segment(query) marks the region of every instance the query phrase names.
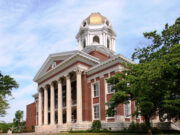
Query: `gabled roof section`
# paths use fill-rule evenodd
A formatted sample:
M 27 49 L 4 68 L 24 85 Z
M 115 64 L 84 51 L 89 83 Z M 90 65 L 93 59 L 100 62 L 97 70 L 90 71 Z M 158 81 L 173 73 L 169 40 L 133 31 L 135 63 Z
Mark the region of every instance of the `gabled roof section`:
M 50 54 L 45 61 L 35 76 L 33 80 L 35 80 L 39 77 L 37 76 L 42 76 L 40 75 L 48 71 L 48 69 L 51 65 L 55 59 L 56 57 L 56 59 L 59 58 L 59 60 L 64 60 L 71 56 L 75 53 L 76 53 L 76 49 L 75 51 L 71 51 L 58 53 Z
M 93 51 L 97 51 L 102 53 L 106 55 L 111 57 L 115 56 L 115 52 L 114 52 L 102 45 L 90 45 L 92 46 L 87 46 L 81 51 L 88 53 L 92 52 Z
M 52 70 L 57 68 L 66 64 L 72 59 L 78 56 L 80 56 L 87 60 L 95 62 L 93 63 L 96 64 L 100 63 L 100 62 L 97 58 L 90 55 L 84 52 L 77 50 L 74 51 L 64 52 L 60 53 L 50 54 L 42 66 L 39 70 L 37 74 L 35 76 L 33 80 L 36 82 L 38 79 L 52 71 Z M 57 65 L 57 66 L 52 69 L 48 70 L 48 68 L 52 65 L 54 61 L 56 61 L 57 60 L 62 60 L 62 62 Z
M 96 65 L 92 67 L 86 71 L 88 73 L 86 74 L 91 74 L 106 67 L 108 65 L 110 65 L 116 63 L 125 63 L 134 64 L 136 63 L 131 60 L 127 58 L 122 55 L 118 54 L 119 55 L 116 55 L 113 57 L 103 62 L 101 62 L 101 63 Z

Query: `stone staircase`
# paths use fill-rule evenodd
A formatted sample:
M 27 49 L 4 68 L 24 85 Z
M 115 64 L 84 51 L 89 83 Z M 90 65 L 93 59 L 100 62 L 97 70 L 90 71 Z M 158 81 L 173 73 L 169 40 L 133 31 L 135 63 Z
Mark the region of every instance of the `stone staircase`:
M 171 123 L 170 127 L 174 130 L 180 131 L 180 122 L 176 122 L 178 123 Z

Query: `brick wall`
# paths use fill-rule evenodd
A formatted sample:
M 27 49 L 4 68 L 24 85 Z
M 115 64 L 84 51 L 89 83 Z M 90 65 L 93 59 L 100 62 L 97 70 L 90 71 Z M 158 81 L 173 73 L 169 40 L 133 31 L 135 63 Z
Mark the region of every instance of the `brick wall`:
M 29 131 L 34 131 L 34 128 L 36 124 L 36 103 L 34 103 L 36 102 L 32 103 L 26 106 L 26 130 Z
M 89 53 L 91 55 L 95 57 L 101 59 L 99 60 L 104 61 L 110 58 L 110 57 L 100 52 L 96 51 L 93 51 Z
M 86 74 L 83 74 L 82 77 L 82 103 L 83 117 L 83 121 L 90 121 L 92 120 L 91 113 L 91 87 L 90 83 L 87 82 L 87 78 Z

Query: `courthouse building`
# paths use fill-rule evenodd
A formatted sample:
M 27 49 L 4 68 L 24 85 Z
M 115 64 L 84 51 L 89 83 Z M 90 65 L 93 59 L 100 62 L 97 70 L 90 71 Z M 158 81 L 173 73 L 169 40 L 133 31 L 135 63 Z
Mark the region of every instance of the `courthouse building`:
M 35 132 L 56 132 L 72 130 L 85 130 L 90 128 L 93 121 L 96 120 L 100 120 L 103 128 L 106 128 L 112 130 L 120 130 L 128 125 L 132 121 L 141 121 L 141 118 L 136 118 L 131 115 L 135 109 L 135 102 L 130 102 L 126 104 L 119 104 L 116 109 L 117 113 L 113 116 L 106 116 L 106 111 L 107 107 L 106 103 L 111 97 L 113 93 L 112 87 L 106 80 L 117 73 L 123 71 L 125 68 L 124 63 L 134 63 L 130 60 L 120 54 L 116 54 L 116 35 L 109 20 L 99 13 L 93 13 L 82 22 L 79 31 L 76 36 L 78 46 L 78 50 L 50 54 L 34 78 L 34 80 L 38 85 L 37 94 L 34 94 L 35 102 L 27 106 L 27 126 L 30 130 L 35 125 Z

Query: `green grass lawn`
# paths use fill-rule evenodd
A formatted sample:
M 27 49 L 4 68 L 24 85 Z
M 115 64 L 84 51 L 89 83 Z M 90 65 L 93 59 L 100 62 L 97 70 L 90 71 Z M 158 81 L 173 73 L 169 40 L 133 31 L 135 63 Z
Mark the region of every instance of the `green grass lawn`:
M 61 133 L 56 135 L 140 135 L 138 134 L 131 134 L 117 133 Z M 143 135 L 142 133 L 141 135 Z
M 133 133 L 60 133 L 58 134 L 54 134 L 57 135 L 144 135 L 146 134 L 142 134 L 136 133 L 137 134 Z M 178 134 L 157 134 L 160 135 L 180 135 L 180 134 L 176 133 Z

